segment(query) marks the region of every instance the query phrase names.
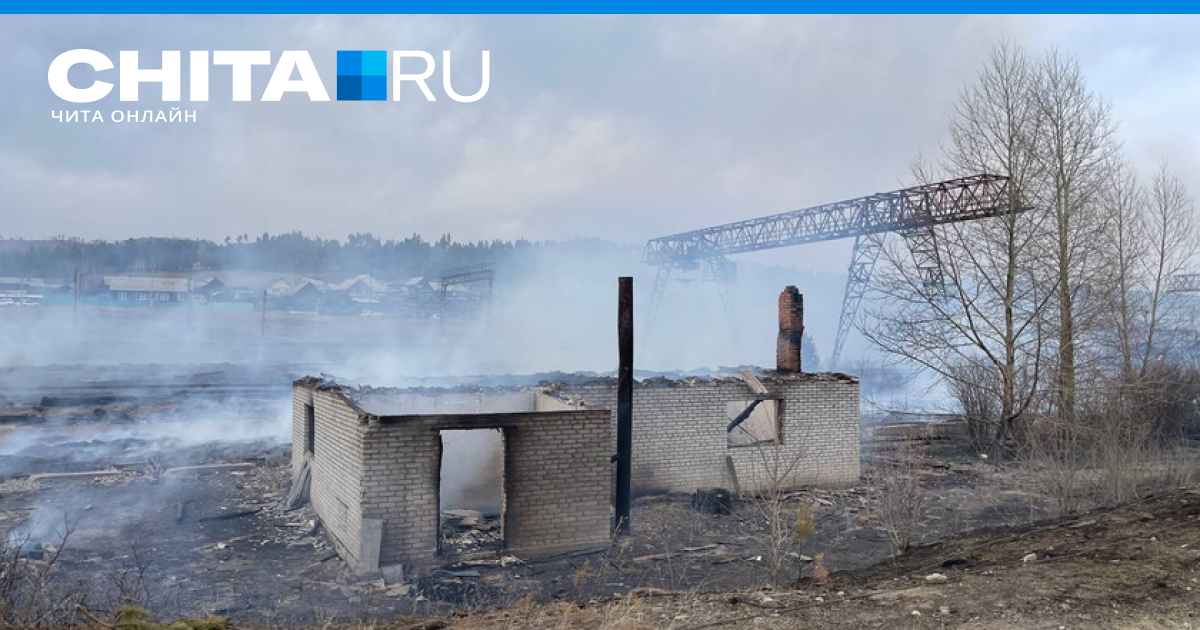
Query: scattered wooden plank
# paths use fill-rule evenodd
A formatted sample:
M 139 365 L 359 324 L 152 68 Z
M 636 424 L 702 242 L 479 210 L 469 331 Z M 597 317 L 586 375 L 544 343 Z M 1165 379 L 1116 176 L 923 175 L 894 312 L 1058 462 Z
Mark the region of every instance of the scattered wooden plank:
M 107 470 L 98 470 L 78 472 L 61 472 L 39 473 L 32 474 L 27 478 L 32 481 L 54 481 L 61 480 L 65 481 L 98 478 L 99 477 L 117 477 L 126 475 L 126 471 L 106 469 Z
M 206 522 L 223 521 L 235 519 L 253 515 L 262 511 L 262 508 L 256 508 L 254 509 L 244 510 L 208 516 L 197 519 L 197 522 L 203 523 Z
M 169 476 L 174 474 L 191 473 L 203 473 L 251 469 L 257 467 L 256 463 L 248 462 L 209 464 L 192 466 L 176 467 L 168 469 L 163 472 L 163 476 Z
M 653 561 L 659 561 L 671 559 L 689 553 L 694 553 L 714 550 L 718 548 L 718 544 L 713 543 L 692 547 L 684 547 L 676 551 L 672 551 L 668 552 L 637 557 L 633 559 L 634 562 Z

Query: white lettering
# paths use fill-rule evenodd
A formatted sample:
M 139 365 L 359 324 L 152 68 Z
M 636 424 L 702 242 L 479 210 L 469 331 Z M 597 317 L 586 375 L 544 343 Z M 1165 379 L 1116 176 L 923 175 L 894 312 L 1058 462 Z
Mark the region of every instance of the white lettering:
M 137 101 L 141 82 L 153 83 L 157 82 L 162 84 L 162 101 L 180 101 L 180 51 L 162 51 L 162 69 L 139 69 L 139 51 L 120 51 L 120 100 L 125 101 Z
M 457 94 L 452 87 L 451 82 L 451 51 L 443 51 L 443 86 L 445 91 L 453 100 L 466 103 L 478 101 L 485 95 L 489 87 L 490 79 L 489 73 L 490 61 L 490 55 L 489 51 L 482 51 L 482 80 L 480 89 L 474 95 L 465 97 Z
M 208 51 L 190 51 L 189 94 L 190 101 L 208 101 L 209 85 L 209 72 Z
M 79 63 L 84 63 L 92 66 L 94 70 L 101 71 L 110 69 L 114 67 L 110 59 L 101 53 L 86 49 L 75 49 L 60 54 L 50 65 L 48 73 L 48 82 L 53 92 L 60 98 L 67 101 L 77 103 L 87 103 L 96 101 L 104 97 L 111 91 L 113 84 L 101 81 L 96 81 L 90 86 L 86 88 L 76 88 L 70 85 L 67 77 L 70 67 Z
M 251 65 L 270 65 L 270 51 L 213 51 L 213 65 L 232 65 L 233 101 L 251 101 Z
M 431 76 L 435 68 L 435 61 L 429 53 L 422 51 L 394 51 L 393 63 L 395 76 L 393 86 L 393 98 L 396 102 L 401 100 L 401 82 L 405 80 L 411 80 L 416 82 L 424 94 L 428 101 L 436 101 L 435 97 L 424 81 Z M 404 74 L 400 72 L 400 62 L 403 57 L 415 57 L 424 59 L 427 65 L 425 71 L 420 74 Z
M 303 51 L 283 51 L 262 98 L 263 101 L 280 101 L 284 92 L 303 92 L 307 93 L 311 101 L 329 101 L 328 95 L 312 61 L 307 52 Z M 298 69 L 300 76 L 299 80 L 291 80 L 293 69 Z

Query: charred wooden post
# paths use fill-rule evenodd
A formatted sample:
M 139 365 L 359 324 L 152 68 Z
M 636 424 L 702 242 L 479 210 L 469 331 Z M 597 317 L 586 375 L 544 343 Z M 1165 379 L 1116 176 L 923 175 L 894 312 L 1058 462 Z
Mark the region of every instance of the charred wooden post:
M 779 314 L 779 330 L 777 340 L 777 371 L 787 373 L 800 373 L 802 369 L 802 343 L 804 328 L 804 314 L 803 297 L 795 286 L 787 286 L 780 295 L 778 304 Z
M 629 532 L 631 505 L 631 474 L 633 391 L 634 380 L 633 375 L 634 334 L 633 325 L 633 277 L 619 277 L 618 326 L 619 358 L 617 400 L 617 458 L 615 522 L 614 526 L 617 535 Z

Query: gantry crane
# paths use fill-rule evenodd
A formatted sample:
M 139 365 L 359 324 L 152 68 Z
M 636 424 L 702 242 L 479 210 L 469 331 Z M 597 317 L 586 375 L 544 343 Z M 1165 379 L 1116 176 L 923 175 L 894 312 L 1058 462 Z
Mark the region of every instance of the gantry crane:
M 1177 274 L 1170 277 L 1166 285 L 1167 292 L 1190 293 L 1200 293 L 1200 274 L 1194 273 L 1187 273 L 1185 274 Z
M 439 286 L 440 298 L 439 311 L 444 320 L 449 312 L 447 300 L 449 288 L 457 285 L 486 284 L 486 292 L 478 297 L 490 308 L 492 300 L 496 266 L 492 262 L 442 270 L 439 274 Z
M 905 238 L 924 283 L 932 291 L 941 291 L 943 280 L 934 226 L 1002 215 L 1025 208 L 1011 203 L 1009 179 L 1002 175 L 981 174 L 897 190 L 651 239 L 646 246 L 644 256 L 646 262 L 658 268 L 647 314 L 647 323 L 653 322 L 673 269 L 690 270 L 703 266 L 719 286 L 732 282 L 735 265 L 726 259 L 729 255 L 853 237 L 855 240 L 831 362 L 836 367 L 887 232 L 898 232 Z M 721 288 L 727 314 L 731 309 L 726 288 Z

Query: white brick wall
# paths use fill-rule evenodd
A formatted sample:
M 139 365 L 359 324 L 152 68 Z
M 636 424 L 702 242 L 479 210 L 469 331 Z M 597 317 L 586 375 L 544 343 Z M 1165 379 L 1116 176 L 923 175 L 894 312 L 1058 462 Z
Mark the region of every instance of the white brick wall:
M 521 553 L 548 553 L 606 545 L 610 540 L 614 477 L 616 382 L 610 378 L 551 388 L 555 396 L 538 395 L 536 412 L 378 417 L 360 411 L 338 388 L 323 388 L 316 379 L 296 381 L 293 392 L 293 468 L 299 468 L 305 457 L 305 404 L 314 404 L 316 424 L 315 455 L 311 456 L 312 502 L 344 559 L 358 567 L 363 518 L 384 522 L 379 564 L 425 564 L 435 560 L 438 545 L 440 429 L 500 428 L 504 436 L 504 533 L 507 547 Z M 731 486 L 725 457 L 730 457 L 743 490 L 772 482 L 768 469 L 782 466 L 793 471 L 784 481 L 787 485 L 852 483 L 859 478 L 859 385 L 853 379 L 806 374 L 761 378 L 771 397 L 780 399 L 781 444 L 728 448 L 726 403 L 756 397 L 741 379 L 652 380 L 638 383 L 634 391 L 633 482 L 635 492 L 670 491 L 690 492 L 701 487 Z M 561 404 L 563 397 L 587 403 L 583 408 Z
M 859 478 L 859 383 L 827 375 L 804 374 L 762 378 L 770 397 L 781 399 L 781 444 L 728 448 L 726 402 L 754 399 L 755 394 L 738 378 L 700 379 L 681 381 L 650 380 L 637 383 L 634 390 L 633 482 L 635 492 L 673 491 L 691 492 L 698 488 L 732 485 L 727 473 L 726 455 L 732 458 L 740 486 L 750 491 L 775 476 L 767 471 L 797 464 L 786 482 L 790 485 L 854 483 Z M 583 400 L 588 406 L 616 409 L 616 382 L 610 378 L 556 387 L 557 394 Z
M 294 469 L 299 468 L 304 458 L 308 458 L 311 471 L 310 497 L 314 508 L 321 517 L 323 525 L 331 536 L 340 553 L 352 566 L 357 564 L 361 530 L 363 461 L 362 448 L 366 427 L 359 413 L 347 402 L 342 394 L 335 390 L 323 390 L 301 380 L 293 385 L 293 442 L 292 461 Z M 315 413 L 315 429 L 314 452 L 311 456 L 305 453 L 305 407 L 312 403 Z
M 316 414 L 316 452 L 311 458 L 313 505 L 337 543 L 339 554 L 353 566 L 370 565 L 369 559 L 358 558 L 363 519 L 380 519 L 384 525 L 378 565 L 404 564 L 421 565 L 435 561 L 438 549 L 439 479 L 442 452 L 440 430 L 500 428 L 504 436 L 504 533 L 506 547 L 517 553 L 540 554 L 606 546 L 610 542 L 614 467 L 611 461 L 613 438 L 609 411 L 572 409 L 508 413 L 382 417 L 362 413 L 336 389 L 325 390 L 299 380 L 294 387 L 293 464 L 297 469 L 304 458 L 304 405 L 313 400 Z
M 609 413 L 605 410 L 532 413 L 516 427 L 506 431 L 505 479 L 508 490 L 506 498 L 506 543 L 511 549 L 528 554 L 548 554 L 577 549 L 607 546 L 611 539 L 615 468 L 611 460 L 614 441 Z
M 431 560 L 437 552 L 438 479 L 441 457 L 440 429 L 501 428 L 504 438 L 504 534 L 506 548 L 520 553 L 545 553 L 607 545 L 610 539 L 612 480 L 610 414 L 605 410 L 566 411 L 471 415 L 408 417 L 371 422 L 364 441 L 363 516 L 385 521 L 380 563 L 384 565 L 398 563 L 419 564 Z

